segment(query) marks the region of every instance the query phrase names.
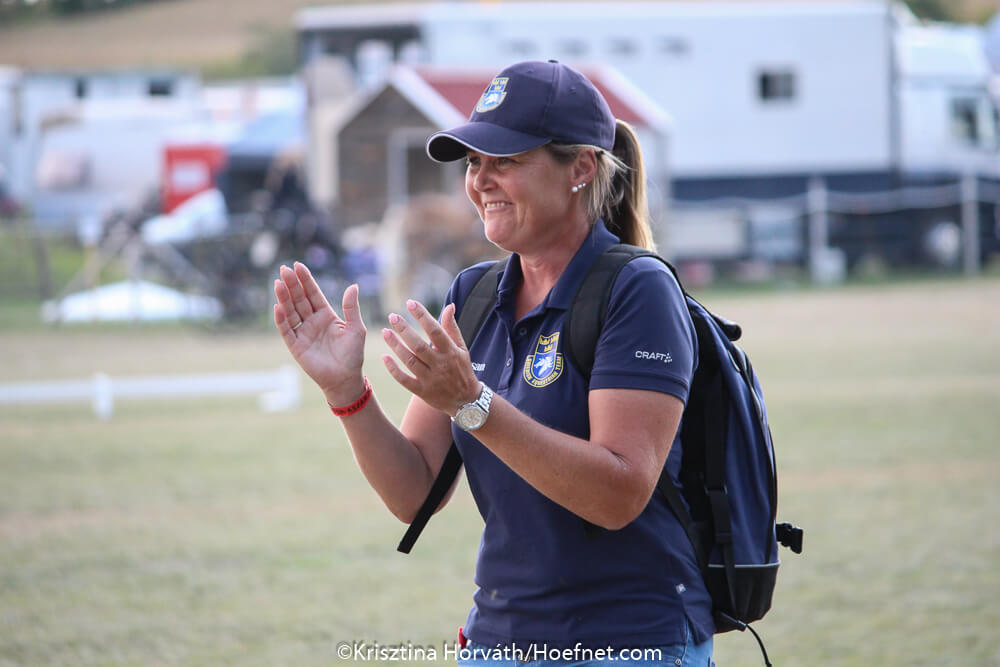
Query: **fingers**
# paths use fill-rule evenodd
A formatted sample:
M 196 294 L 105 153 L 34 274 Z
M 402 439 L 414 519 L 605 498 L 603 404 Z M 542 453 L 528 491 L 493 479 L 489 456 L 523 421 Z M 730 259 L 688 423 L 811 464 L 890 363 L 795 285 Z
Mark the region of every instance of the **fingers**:
M 454 353 L 458 349 L 461 353 L 465 353 L 465 345 L 454 317 L 454 305 L 450 304 L 442 314 L 451 331 L 447 331 L 430 314 L 423 305 L 410 299 L 407 303 L 408 310 L 418 322 L 431 341 L 429 345 L 403 318 L 396 314 L 389 314 L 391 328 L 383 331 L 384 338 L 406 367 L 413 371 L 418 371 L 418 361 L 427 367 L 443 355 Z
M 417 379 L 409 375 L 399 367 L 395 360 L 388 354 L 382 356 L 383 363 L 390 374 L 398 383 L 413 394 L 418 395 L 420 386 Z
M 304 295 L 309 302 L 313 311 L 320 311 L 330 306 L 326 298 L 306 265 L 300 262 L 295 262 L 293 266 L 293 271 L 303 289 Z
M 283 319 L 287 323 L 290 328 L 296 326 L 304 320 L 297 311 L 288 288 L 283 280 L 276 280 L 274 287 L 275 294 L 277 301 L 276 305 L 280 311 Z
M 314 311 L 313 306 L 306 294 L 306 291 L 297 273 L 287 266 L 282 266 L 279 271 L 281 279 L 289 294 L 292 309 L 298 316 L 299 320 L 292 316 L 292 312 L 290 312 L 288 306 L 285 306 L 286 315 L 292 320 L 292 326 L 295 326 L 297 321 L 307 319 Z M 312 280 L 310 274 L 308 279 Z M 308 268 L 305 273 L 308 275 Z
M 431 360 L 433 352 L 426 342 L 421 339 L 412 328 L 408 326 L 404 319 L 396 314 L 389 314 L 389 321 L 392 329 L 383 329 L 383 338 L 402 363 L 413 372 L 418 372 L 426 368 Z
M 276 327 L 286 345 L 291 346 L 295 340 L 295 333 L 289 323 L 284 310 L 279 304 L 274 304 L 274 319 Z
M 467 395 L 470 384 L 478 384 L 454 317 L 454 306 L 446 307 L 442 314 L 444 325 L 439 324 L 421 304 L 412 300 L 407 302 L 407 311 L 418 321 L 430 340 L 430 344 L 421 336 L 421 332 L 397 314 L 388 315 L 391 328 L 383 329 L 383 337 L 395 356 L 383 355 L 383 361 L 387 370 L 399 384 L 435 408 L 446 412 L 461 404 L 461 396 Z
M 342 306 L 344 315 L 344 319 L 348 325 L 360 324 L 363 329 L 364 327 L 359 302 L 359 286 L 356 284 L 351 284 L 345 291 L 342 300 Z
M 465 340 L 455 317 L 455 312 L 456 308 L 454 303 L 449 303 L 442 312 L 442 320 L 441 325 L 445 333 L 449 336 L 453 343 L 463 350 L 467 349 L 466 348 Z
M 455 343 L 452 339 L 442 328 L 438 322 L 426 309 L 422 304 L 414 300 L 407 300 L 407 309 L 420 325 L 429 338 L 434 347 L 439 350 L 444 350 Z
M 330 313 L 335 322 L 342 322 L 320 289 L 318 284 L 306 265 L 300 262 L 295 262 L 292 269 L 284 265 L 279 268 L 280 279 L 276 280 L 274 288 L 276 299 L 293 333 L 295 333 L 312 314 L 319 312 Z M 358 314 L 356 319 L 360 323 L 360 310 L 357 306 L 358 301 L 356 287 L 352 301 Z

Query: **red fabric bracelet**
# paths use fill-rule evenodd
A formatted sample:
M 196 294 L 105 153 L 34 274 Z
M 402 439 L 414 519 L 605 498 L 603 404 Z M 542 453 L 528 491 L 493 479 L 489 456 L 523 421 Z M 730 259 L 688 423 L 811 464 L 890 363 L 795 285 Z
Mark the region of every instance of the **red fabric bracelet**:
M 342 407 L 336 407 L 328 404 L 333 414 L 339 417 L 343 417 L 352 415 L 358 412 L 364 408 L 370 400 L 373 394 L 372 387 L 367 377 L 365 377 L 365 389 L 361 396 L 352 404 Z

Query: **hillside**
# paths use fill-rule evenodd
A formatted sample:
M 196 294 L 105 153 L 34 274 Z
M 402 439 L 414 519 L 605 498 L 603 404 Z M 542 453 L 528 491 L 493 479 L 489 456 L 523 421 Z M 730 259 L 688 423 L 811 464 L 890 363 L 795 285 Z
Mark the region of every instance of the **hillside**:
M 166 66 L 198 69 L 219 75 L 235 73 L 259 73 L 263 70 L 290 66 L 294 59 L 293 16 L 298 9 L 307 5 L 341 4 L 336 0 L 171 0 L 70 18 L 41 20 L 0 29 L 0 65 L 6 64 L 39 68 L 95 68 L 141 66 Z M 981 21 L 997 8 L 997 0 L 947 0 L 948 10 L 964 21 Z
M 217 68 L 239 61 L 256 49 L 270 48 L 285 35 L 291 35 L 294 12 L 300 8 L 312 4 L 333 4 L 306 0 L 172 0 L 70 18 L 43 20 L 0 30 L 0 63 L 41 68 L 95 68 L 133 66 L 173 66 L 193 68 Z

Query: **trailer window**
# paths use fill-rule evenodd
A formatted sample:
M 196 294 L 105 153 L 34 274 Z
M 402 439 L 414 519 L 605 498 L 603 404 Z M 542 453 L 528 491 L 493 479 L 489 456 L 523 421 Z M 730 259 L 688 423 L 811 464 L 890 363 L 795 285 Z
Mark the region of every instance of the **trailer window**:
M 621 37 L 619 38 L 613 38 L 609 44 L 609 50 L 611 54 L 615 56 L 626 57 L 632 56 L 636 54 L 638 50 L 637 44 L 631 39 Z
M 670 56 L 677 57 L 684 56 L 689 52 L 690 48 L 687 42 L 680 37 L 668 36 L 663 36 L 658 39 L 658 49 L 663 53 Z
M 587 53 L 588 49 L 588 44 L 581 40 L 566 40 L 559 43 L 558 47 L 561 53 L 567 56 L 574 57 L 578 57 Z
M 953 135 L 964 143 L 973 144 L 977 143 L 978 135 L 977 129 L 975 99 L 962 98 L 964 99 L 953 99 L 951 103 L 951 130 Z
M 794 72 L 787 70 L 761 70 L 758 75 L 758 91 L 760 99 L 764 101 L 786 101 L 794 99 L 796 95 L 796 81 Z
M 560 53 L 571 58 L 578 58 L 587 53 L 589 46 L 586 42 L 581 39 L 567 39 L 560 42 L 558 46 Z
M 172 81 L 168 79 L 151 79 L 148 83 L 148 93 L 150 97 L 170 96 L 172 92 Z
M 528 40 L 513 40 L 505 43 L 505 48 L 508 53 L 515 56 L 530 56 L 536 53 L 538 49 L 536 44 Z
M 996 131 L 996 109 L 987 97 L 964 97 L 951 99 L 951 132 L 953 136 L 965 145 L 989 148 L 995 148 L 997 142 Z

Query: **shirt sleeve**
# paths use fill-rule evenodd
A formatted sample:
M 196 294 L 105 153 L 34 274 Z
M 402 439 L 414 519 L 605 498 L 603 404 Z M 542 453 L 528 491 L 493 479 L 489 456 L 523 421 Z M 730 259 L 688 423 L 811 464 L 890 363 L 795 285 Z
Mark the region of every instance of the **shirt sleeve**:
M 697 359 L 697 344 L 695 330 L 681 289 L 667 267 L 654 258 L 639 258 L 628 263 L 619 274 L 612 289 L 606 319 L 596 347 L 589 389 L 610 388 L 644 389 L 670 394 L 686 402 Z

